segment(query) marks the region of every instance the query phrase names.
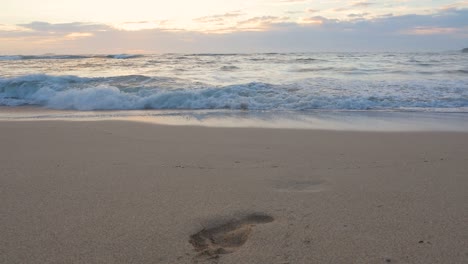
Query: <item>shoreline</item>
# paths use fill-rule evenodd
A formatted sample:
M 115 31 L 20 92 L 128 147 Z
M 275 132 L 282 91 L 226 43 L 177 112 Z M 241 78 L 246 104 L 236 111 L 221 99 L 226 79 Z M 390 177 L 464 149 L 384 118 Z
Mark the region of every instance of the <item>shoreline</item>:
M 57 121 L 76 121 L 80 122 L 99 121 L 117 121 L 145 123 L 159 125 L 208 127 L 229 128 L 252 128 L 285 129 L 320 130 L 333 131 L 403 132 L 414 131 L 419 132 L 428 131 L 451 132 L 468 132 L 468 113 L 462 112 L 376 111 L 326 111 L 322 110 L 306 111 L 282 111 L 230 110 L 118 110 L 110 111 L 106 110 L 94 111 L 59 110 L 30 106 L 22 107 L 0 107 L 0 122 L 17 122 L 38 121 L 42 122 Z
M 221 128 L 190 126 L 170 126 L 121 121 L 66 122 L 62 121 L 20 122 L 0 121 L 0 201 L 0 232 L 4 238 L 0 241 L 1 263 L 308 263 L 462 263 L 468 259 L 467 199 L 468 179 L 468 132 L 374 132 L 247 128 Z M 217 239 L 230 238 L 223 244 Z M 206 241 L 215 241 L 206 247 Z

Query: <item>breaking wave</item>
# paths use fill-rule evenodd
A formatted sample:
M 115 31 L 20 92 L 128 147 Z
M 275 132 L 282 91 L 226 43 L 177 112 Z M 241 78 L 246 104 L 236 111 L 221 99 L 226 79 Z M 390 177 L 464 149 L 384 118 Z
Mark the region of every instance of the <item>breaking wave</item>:
M 468 111 L 468 80 L 432 80 L 404 81 L 343 80 L 330 78 L 317 78 L 305 79 L 299 82 L 284 84 L 274 84 L 258 82 L 223 86 L 201 85 L 196 86 L 176 79 L 135 75 L 98 78 L 87 78 L 75 76 L 27 75 L 13 78 L 0 78 L 0 106 L 38 105 L 55 109 L 94 110 L 166 109 L 241 109 L 264 110 L 308 110 L 315 109 L 338 110 L 395 110 L 430 111 L 436 109 L 443 109 L 443 111 Z

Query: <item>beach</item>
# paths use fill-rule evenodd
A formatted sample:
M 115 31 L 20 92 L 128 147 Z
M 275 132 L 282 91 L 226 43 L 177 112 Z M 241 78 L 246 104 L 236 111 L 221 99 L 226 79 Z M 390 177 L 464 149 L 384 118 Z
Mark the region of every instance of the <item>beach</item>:
M 468 263 L 468 133 L 436 131 L 387 132 L 339 131 L 306 129 L 228 128 L 159 125 L 125 121 L 0 121 L 0 263 L 325 263 Z
M 420 264 L 468 264 L 468 24 L 468 1 L 308 1 L 304 0 L 192 1 L 108 1 L 23 1 L 5 0 L 0 11 L 0 264 L 368 264 L 391 263 Z

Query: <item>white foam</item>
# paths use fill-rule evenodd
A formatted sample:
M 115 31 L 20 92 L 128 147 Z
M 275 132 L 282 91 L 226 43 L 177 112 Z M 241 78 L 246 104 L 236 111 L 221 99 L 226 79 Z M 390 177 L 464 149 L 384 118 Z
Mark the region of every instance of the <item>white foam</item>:
M 191 87 L 185 83 L 185 88 L 178 88 L 180 84 L 176 82 L 171 82 L 166 78 L 135 78 L 135 76 L 121 76 L 105 78 L 83 78 L 72 76 L 25 75 L 21 77 L 0 79 L 0 105 L 14 106 L 28 104 L 44 106 L 55 109 L 98 110 L 163 109 L 241 109 L 264 110 L 307 110 L 314 109 L 337 110 L 384 110 L 437 111 L 441 109 L 446 112 L 465 112 L 468 108 L 468 81 L 434 80 L 404 81 L 344 81 L 337 79 L 316 78 L 290 84 L 275 85 L 266 83 L 251 83 L 218 87 L 209 86 Z

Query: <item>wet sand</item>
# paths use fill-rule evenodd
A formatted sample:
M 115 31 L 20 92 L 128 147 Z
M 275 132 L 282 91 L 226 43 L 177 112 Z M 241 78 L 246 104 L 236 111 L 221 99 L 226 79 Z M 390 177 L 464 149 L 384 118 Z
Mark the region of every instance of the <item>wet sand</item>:
M 80 122 L 53 121 L 0 122 L 0 263 L 312 263 L 468 263 L 468 133 L 444 132 L 365 132 L 240 128 L 219 128 L 168 126 L 118 121 Z

